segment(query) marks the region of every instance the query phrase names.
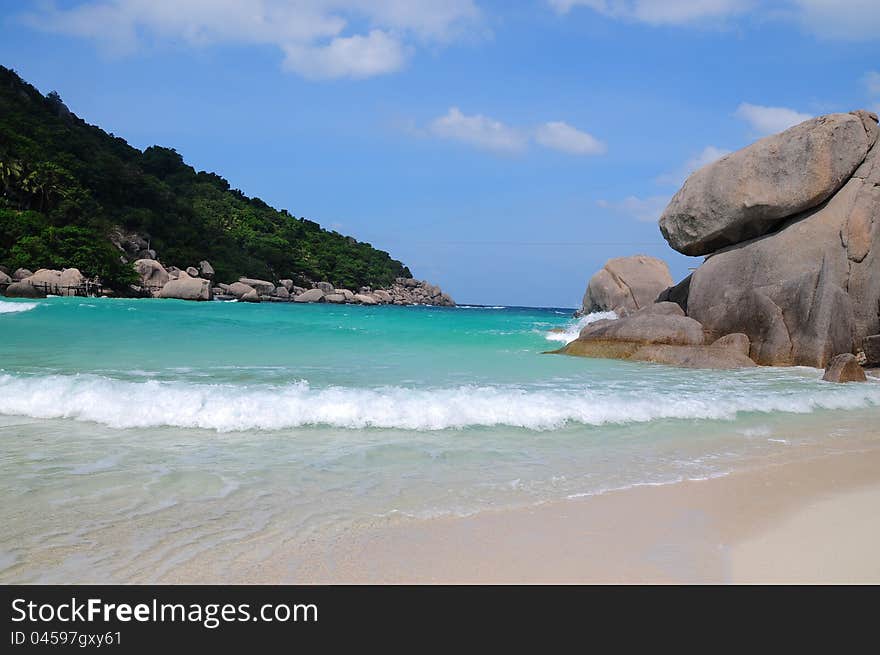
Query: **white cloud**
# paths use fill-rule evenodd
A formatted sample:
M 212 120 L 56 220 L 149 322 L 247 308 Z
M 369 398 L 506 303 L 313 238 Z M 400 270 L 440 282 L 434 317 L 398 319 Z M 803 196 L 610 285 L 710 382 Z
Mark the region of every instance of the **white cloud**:
M 605 144 L 590 134 L 579 130 L 563 122 L 547 122 L 537 128 L 534 138 L 536 142 L 545 147 L 576 155 L 598 155 L 603 154 L 608 150 Z
M 783 131 L 795 125 L 813 117 L 789 108 L 764 106 L 747 103 L 742 103 L 735 112 L 736 116 L 748 122 L 753 129 L 761 135 L 768 135 Z
M 94 40 L 115 53 L 129 54 L 149 42 L 183 43 L 194 48 L 226 43 L 275 46 L 285 54 L 284 67 L 307 77 L 367 77 L 400 70 L 415 45 L 447 42 L 479 23 L 480 14 L 473 0 L 265 0 L 89 0 L 74 6 L 60 6 L 51 0 L 21 18 L 36 29 Z
M 380 30 L 373 30 L 366 36 L 336 37 L 327 46 L 307 46 L 293 45 L 284 47 L 286 56 L 283 64 L 284 68 L 298 73 L 304 77 L 313 79 L 346 77 L 361 78 L 397 71 L 404 66 L 406 58 L 403 46 L 396 40 Z
M 710 24 L 744 15 L 753 16 L 760 20 L 782 21 L 795 24 L 823 39 L 858 41 L 876 39 L 880 29 L 880 14 L 876 0 L 777 0 L 760 2 L 756 0 L 546 0 L 559 14 L 566 14 L 576 7 L 585 7 L 609 17 L 655 25 L 677 25 L 681 26 Z
M 658 184 L 676 186 L 680 186 L 692 173 L 730 153 L 732 151 L 711 145 L 705 147 L 702 151 L 688 160 L 678 170 L 660 175 L 656 180 Z
M 749 9 L 754 3 L 750 0 L 547 0 L 558 13 L 567 13 L 576 6 L 583 6 L 610 17 L 643 22 L 654 25 L 680 25 L 715 20 L 742 13 Z
M 790 0 L 796 19 L 809 31 L 822 38 L 838 40 L 875 40 L 880 32 L 880 11 L 876 0 Z
M 670 201 L 670 196 L 664 195 L 655 195 L 644 198 L 640 198 L 635 196 L 629 196 L 620 201 L 616 201 L 601 200 L 597 201 L 597 205 L 603 208 L 610 209 L 616 213 L 624 215 L 642 222 L 656 222 Z
M 526 147 L 527 139 L 521 132 L 500 122 L 478 114 L 470 116 L 464 114 L 456 107 L 451 107 L 445 115 L 434 120 L 429 127 L 429 132 L 436 137 L 455 140 L 493 151 L 510 153 L 520 151 Z

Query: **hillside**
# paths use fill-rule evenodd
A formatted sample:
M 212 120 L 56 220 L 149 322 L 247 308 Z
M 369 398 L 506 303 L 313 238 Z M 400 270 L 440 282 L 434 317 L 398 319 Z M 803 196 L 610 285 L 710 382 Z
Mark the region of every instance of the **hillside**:
M 209 259 L 220 279 L 234 280 L 243 275 L 266 279 L 327 280 L 341 287 L 390 286 L 396 277 L 412 277 L 408 269 L 385 252 L 270 206 L 258 198 L 249 198 L 218 175 L 203 171 L 195 172 L 174 149 L 154 146 L 142 151 L 73 115 L 54 92 L 45 96 L 11 70 L 0 67 L 0 264 L 28 269 L 76 267 L 89 276 L 100 276 L 108 286 L 124 291 L 135 277 L 130 266 L 120 260 L 121 251 L 111 242 L 111 235 L 120 231 L 145 238 L 162 260 L 183 266 Z

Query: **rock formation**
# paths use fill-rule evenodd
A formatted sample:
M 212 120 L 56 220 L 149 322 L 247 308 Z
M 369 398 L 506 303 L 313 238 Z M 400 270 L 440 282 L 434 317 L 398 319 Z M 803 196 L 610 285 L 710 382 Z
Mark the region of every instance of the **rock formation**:
M 589 324 L 578 339 L 562 349 L 563 353 L 660 361 L 682 365 L 748 364 L 745 359 L 764 365 L 803 365 L 822 368 L 835 360 L 827 375 L 848 377 L 857 363 L 855 355 L 877 357 L 875 336 L 880 334 L 880 130 L 876 114 L 864 110 L 815 118 L 724 157 L 691 175 L 660 217 L 660 230 L 671 246 L 686 255 L 708 255 L 699 269 L 676 285 L 666 284 L 655 300 L 666 309 L 650 311 L 631 294 L 642 309 L 619 321 Z M 608 265 L 593 277 L 584 300 L 584 310 L 612 309 L 630 285 Z M 685 347 L 699 349 L 689 354 L 679 349 Z M 697 329 L 705 340 L 696 343 Z
M 850 382 L 864 382 L 868 380 L 864 371 L 857 361 L 856 357 L 852 353 L 839 354 L 834 358 L 826 369 L 823 378 L 824 381 L 841 383 Z
M 748 356 L 749 343 L 746 335 L 730 335 L 706 345 L 702 326 L 696 321 L 686 316 L 678 304 L 670 302 L 659 302 L 616 320 L 600 320 L 585 326 L 577 339 L 556 352 L 571 355 L 651 362 L 693 368 L 738 368 L 756 366 Z
M 876 114 L 861 111 L 814 119 L 732 155 L 695 173 L 701 184 L 687 183 L 691 224 L 683 221 L 682 202 L 677 195 L 661 219 L 661 225 L 671 244 L 683 252 L 704 252 L 714 244 L 727 244 L 713 252 L 693 274 L 686 298 L 687 315 L 700 322 L 712 337 L 741 331 L 750 337 L 752 359 L 764 365 L 803 365 L 824 368 L 834 355 L 859 351 L 866 336 L 880 333 L 880 147 L 876 146 L 878 131 Z M 734 167 L 756 161 L 765 162 L 759 170 L 773 178 L 774 184 L 745 188 L 740 207 L 762 207 L 762 216 L 776 218 L 743 222 L 744 212 L 733 212 L 726 217 L 710 207 L 718 196 L 708 192 L 701 201 L 695 189 L 715 189 L 725 186 L 725 179 L 750 179 L 751 172 Z M 683 225 L 710 225 L 714 226 L 709 237 L 690 229 L 691 240 L 682 240 Z M 789 141 L 814 145 L 794 150 L 803 155 L 785 160 Z M 728 243 L 737 233 L 753 236 L 761 229 L 761 235 L 741 242 Z M 766 169 L 774 151 L 780 157 L 776 169 Z M 795 169 L 814 171 L 805 177 Z M 776 187 L 789 189 L 782 198 Z M 737 156 L 750 150 L 749 158 Z
M 659 259 L 643 255 L 610 259 L 589 281 L 582 303 L 581 314 L 602 311 L 615 311 L 619 316 L 636 311 L 653 303 L 661 292 L 672 285 L 673 281 L 666 263 Z

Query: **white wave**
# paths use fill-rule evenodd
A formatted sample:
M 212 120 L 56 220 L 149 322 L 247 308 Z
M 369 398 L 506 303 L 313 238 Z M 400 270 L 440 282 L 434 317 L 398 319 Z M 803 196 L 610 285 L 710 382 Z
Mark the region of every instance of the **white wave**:
M 11 313 L 18 313 L 31 310 L 37 307 L 39 303 L 19 302 L 0 301 L 0 314 Z
M 590 324 L 599 320 L 615 320 L 619 317 L 615 312 L 611 311 L 605 312 L 594 312 L 580 317 L 572 321 L 561 329 L 561 331 L 551 331 L 546 334 L 546 339 L 550 341 L 558 341 L 566 344 L 577 339 L 581 331 L 585 326 Z
M 53 375 L 27 378 L 0 373 L 0 414 L 44 418 L 66 418 L 100 423 L 115 428 L 173 426 L 221 431 L 272 430 L 318 425 L 357 429 L 373 427 L 418 430 L 436 430 L 499 425 L 537 430 L 553 430 L 569 424 L 595 425 L 635 423 L 666 419 L 734 420 L 740 412 L 776 412 L 807 413 L 820 409 L 851 409 L 880 406 L 880 384 L 828 386 L 820 385 L 781 393 L 744 385 L 730 390 L 684 388 L 666 385 L 636 389 L 626 392 L 589 388 L 527 389 L 510 386 L 463 386 L 437 389 L 390 387 L 369 389 L 340 387 L 312 388 L 305 380 L 282 386 L 250 386 L 194 384 L 177 381 L 123 381 L 95 375 Z

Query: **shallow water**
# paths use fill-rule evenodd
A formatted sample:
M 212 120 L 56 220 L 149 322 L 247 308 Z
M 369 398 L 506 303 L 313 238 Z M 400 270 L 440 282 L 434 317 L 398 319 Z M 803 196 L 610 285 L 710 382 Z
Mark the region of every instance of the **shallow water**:
M 714 372 L 540 354 L 577 333 L 568 309 L 382 307 L 55 298 L 37 302 L 0 301 L 0 523 L 0 581 L 151 580 L 199 558 L 234 558 L 259 544 L 293 543 L 378 517 L 465 514 L 492 508 L 525 505 L 623 487 L 721 475 L 739 467 L 803 455 L 860 448 L 879 439 L 880 384 L 836 385 L 821 382 L 819 370 L 801 368 Z

